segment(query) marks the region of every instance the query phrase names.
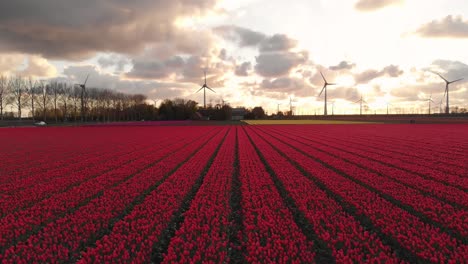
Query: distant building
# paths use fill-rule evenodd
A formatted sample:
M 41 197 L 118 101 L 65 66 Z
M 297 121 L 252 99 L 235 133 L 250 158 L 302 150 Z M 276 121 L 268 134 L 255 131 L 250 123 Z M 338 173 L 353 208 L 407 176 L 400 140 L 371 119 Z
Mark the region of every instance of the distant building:
M 243 120 L 246 112 L 245 108 L 232 108 L 231 113 L 231 120 L 237 120 L 235 121 Z

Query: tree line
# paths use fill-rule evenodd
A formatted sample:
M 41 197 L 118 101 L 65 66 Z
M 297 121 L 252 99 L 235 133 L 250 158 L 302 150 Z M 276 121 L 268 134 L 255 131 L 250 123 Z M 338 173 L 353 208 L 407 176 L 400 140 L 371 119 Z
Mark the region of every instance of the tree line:
M 104 122 L 127 121 L 156 120 L 177 120 L 196 119 L 227 120 L 231 118 L 231 107 L 226 103 L 209 104 L 206 109 L 201 109 L 196 101 L 177 98 L 172 100 L 166 98 L 158 108 L 153 104 L 148 104 L 146 95 L 140 94 L 127 94 L 104 88 L 86 88 L 66 82 L 54 81 L 39 81 L 19 76 L 6 77 L 0 75 L 0 120 L 25 119 L 30 119 L 34 121 L 55 122 Z
M 11 77 L 0 76 L 0 120 L 16 118 L 20 119 L 25 117 L 24 113 L 25 109 L 29 110 L 27 117 L 36 120 L 59 122 L 74 121 L 116 121 L 137 120 L 142 119 L 147 112 L 155 112 L 145 102 L 147 98 L 141 94 L 127 94 L 108 89 L 96 88 L 83 88 L 66 82 L 52 81 L 35 81 L 31 78 L 24 78 L 19 76 Z M 7 110 L 10 105 L 10 111 Z

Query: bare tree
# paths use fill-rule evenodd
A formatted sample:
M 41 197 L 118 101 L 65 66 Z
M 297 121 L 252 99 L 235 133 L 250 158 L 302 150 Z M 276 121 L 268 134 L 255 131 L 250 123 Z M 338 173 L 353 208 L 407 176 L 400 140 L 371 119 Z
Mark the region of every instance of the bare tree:
M 72 101 L 73 105 L 73 118 L 75 122 L 77 121 L 78 113 L 78 103 L 80 99 L 81 91 L 80 87 L 74 85 L 71 92 L 70 97 Z
M 53 82 L 52 82 L 50 86 L 51 90 L 53 104 L 55 121 L 57 124 L 58 120 L 58 105 L 57 105 L 59 98 L 60 91 L 59 84 L 55 81 Z
M 37 89 L 35 81 L 33 84 L 33 81 L 31 77 L 30 77 L 28 81 L 28 86 L 26 91 L 31 101 L 31 109 L 32 119 L 35 120 L 35 102 L 37 93 Z
M 7 103 L 9 83 L 8 84 L 8 80 L 4 75 L 0 76 L 0 120 L 3 120 L 4 118 L 3 110 Z
M 23 78 L 19 76 L 18 76 L 13 79 L 10 79 L 11 86 L 11 98 L 13 105 L 17 107 L 18 115 L 18 119 L 21 120 L 22 114 L 22 107 L 25 106 L 26 99 L 27 96 L 25 84 Z
M 48 85 L 41 81 L 40 84 L 38 91 L 39 103 L 42 109 L 43 113 L 43 121 L 46 121 L 47 117 L 46 112 L 47 114 L 47 107 L 49 103 L 50 99 L 49 93 L 50 88 Z
M 63 106 L 63 116 L 64 122 L 67 121 L 68 113 L 68 102 L 69 100 L 72 96 L 73 86 L 69 85 L 66 83 L 62 83 L 61 86 L 60 92 L 61 98 L 60 96 Z

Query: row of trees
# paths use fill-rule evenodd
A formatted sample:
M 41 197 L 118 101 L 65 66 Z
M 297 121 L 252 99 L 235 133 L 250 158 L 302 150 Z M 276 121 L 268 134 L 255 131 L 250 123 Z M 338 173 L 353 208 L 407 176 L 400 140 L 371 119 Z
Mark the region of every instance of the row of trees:
M 20 119 L 24 116 L 24 109 L 30 110 L 28 117 L 37 120 L 61 122 L 68 121 L 113 121 L 136 120 L 153 117 L 155 113 L 155 108 L 145 103 L 147 98 L 141 94 L 126 94 L 107 89 L 91 88 L 85 88 L 64 82 L 50 81 L 51 82 L 39 81 L 35 81 L 31 78 L 26 79 L 18 76 L 9 78 L 4 76 L 0 76 L 0 119 L 2 120 L 7 116 L 12 116 L 15 108 L 17 118 Z M 7 114 L 6 110 L 9 105 L 12 110 Z

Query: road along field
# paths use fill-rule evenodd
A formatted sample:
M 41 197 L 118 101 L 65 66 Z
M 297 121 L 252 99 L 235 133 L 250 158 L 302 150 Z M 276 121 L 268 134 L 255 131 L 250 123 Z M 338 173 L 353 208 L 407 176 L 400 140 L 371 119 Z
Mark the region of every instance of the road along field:
M 40 128 L 9 128 L 0 130 L 0 263 L 58 262 L 65 263 L 161 263 L 188 262 L 241 263 L 247 262 L 302 263 L 361 263 L 365 262 L 386 263 L 464 263 L 468 257 L 468 124 L 438 125 L 387 125 L 371 124 L 349 125 L 195 126 L 115 126 Z

